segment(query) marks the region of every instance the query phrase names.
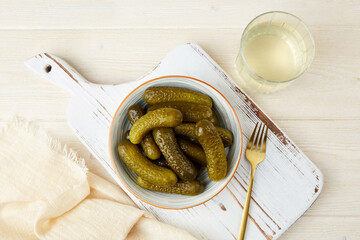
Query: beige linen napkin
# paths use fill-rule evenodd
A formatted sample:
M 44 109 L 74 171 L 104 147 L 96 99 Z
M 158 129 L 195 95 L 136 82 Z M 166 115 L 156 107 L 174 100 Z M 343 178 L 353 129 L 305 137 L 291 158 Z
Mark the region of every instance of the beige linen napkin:
M 184 231 L 157 221 L 153 216 L 137 208 L 120 188 L 92 173 L 88 172 L 83 159 L 78 158 L 74 151 L 47 136 L 45 132 L 34 124 L 15 119 L 0 133 L 0 239 L 102 239 L 125 239 L 129 240 L 142 239 L 167 239 L 175 240 L 196 239 Z

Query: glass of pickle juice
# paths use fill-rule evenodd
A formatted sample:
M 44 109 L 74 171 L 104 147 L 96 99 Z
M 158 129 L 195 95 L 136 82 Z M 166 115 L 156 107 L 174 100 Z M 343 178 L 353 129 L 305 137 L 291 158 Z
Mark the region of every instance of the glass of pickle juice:
M 311 64 L 314 57 L 315 46 L 313 38 L 306 25 L 297 17 L 289 13 L 274 11 L 261 14 L 250 22 L 245 29 L 241 38 L 240 49 L 235 63 L 236 69 L 240 76 L 241 83 L 253 90 L 265 93 L 271 93 L 282 89 L 286 87 L 294 80 L 304 73 Z

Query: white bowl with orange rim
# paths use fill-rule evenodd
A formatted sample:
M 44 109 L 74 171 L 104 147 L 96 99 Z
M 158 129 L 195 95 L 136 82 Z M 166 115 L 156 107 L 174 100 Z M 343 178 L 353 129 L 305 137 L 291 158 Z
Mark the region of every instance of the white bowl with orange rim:
M 119 106 L 113 118 L 110 129 L 109 138 L 109 148 L 111 160 L 116 173 L 123 185 L 127 190 L 137 198 L 147 203 L 157 207 L 169 209 L 181 209 L 190 208 L 201 204 L 211 199 L 224 189 L 234 175 L 239 164 L 242 150 L 242 135 L 240 123 L 237 115 L 230 103 L 222 94 L 213 87 L 202 81 L 194 78 L 183 76 L 166 76 L 150 80 L 142 84 L 132 91 L 123 101 Z M 226 149 L 228 165 L 228 169 L 226 177 L 218 182 L 214 182 L 209 179 L 205 168 L 199 174 L 197 178 L 205 187 L 203 192 L 195 196 L 188 196 L 158 192 L 145 189 L 141 187 L 137 184 L 137 175 L 125 165 L 119 156 L 117 149 L 119 142 L 124 139 L 124 133 L 132 127 L 127 116 L 127 111 L 130 106 L 134 104 L 138 104 L 143 107 L 147 104 L 142 98 L 144 91 L 149 87 L 153 87 L 157 86 L 162 86 L 181 87 L 203 93 L 211 97 L 213 101 L 213 110 L 219 119 L 220 126 L 232 131 L 234 137 L 232 145 Z

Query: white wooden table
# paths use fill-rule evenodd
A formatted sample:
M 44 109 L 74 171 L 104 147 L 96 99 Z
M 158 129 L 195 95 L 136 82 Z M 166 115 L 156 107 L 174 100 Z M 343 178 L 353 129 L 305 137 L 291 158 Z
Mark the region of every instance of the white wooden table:
M 38 121 L 54 136 L 67 143 L 87 159 L 89 169 L 111 180 L 72 133 L 66 122 L 65 112 L 70 95 L 57 87 L 35 75 L 23 65 L 23 61 L 38 53 L 47 51 L 66 59 L 89 80 L 100 83 L 119 83 L 136 79 L 157 65 L 167 52 L 179 44 L 186 42 L 195 42 L 202 46 L 224 69 L 234 80 L 239 79 L 233 67 L 242 31 L 251 18 L 265 11 L 280 10 L 291 12 L 304 20 L 312 32 L 316 42 L 316 54 L 314 62 L 310 70 L 285 91 L 269 95 L 264 95 L 248 92 L 252 97 L 324 173 L 325 185 L 319 198 L 310 209 L 280 239 L 330 239 L 341 240 L 344 236 L 348 239 L 360 239 L 360 39 L 360 1 L 354 1 L 274 1 L 187 1 L 147 1 L 143 0 L 121 1 L 29 1 L 19 0 L 15 1 L 0 1 L 0 125 L 3 126 L 10 117 L 16 114 Z

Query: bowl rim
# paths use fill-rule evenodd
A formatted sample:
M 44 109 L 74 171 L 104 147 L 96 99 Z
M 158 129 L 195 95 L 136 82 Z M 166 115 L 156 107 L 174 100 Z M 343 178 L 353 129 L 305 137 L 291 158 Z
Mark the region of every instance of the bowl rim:
M 114 171 L 124 187 L 134 196 L 138 199 L 146 203 L 159 208 L 176 210 L 187 209 L 195 207 L 205 203 L 212 199 L 220 193 L 228 184 L 234 176 L 241 160 L 243 143 L 242 130 L 240 122 L 235 110 L 225 96 L 215 88 L 209 84 L 201 80 L 192 77 L 179 75 L 167 75 L 148 80 L 142 83 L 130 92 L 119 105 L 113 116 L 109 130 L 109 137 L 108 141 L 110 158 Z M 114 122 L 119 110 L 123 104 L 128 98 L 131 95 L 137 90 L 144 85 L 157 80 L 163 79 L 166 78 L 184 78 L 196 81 L 206 85 L 215 91 L 223 97 L 230 107 L 234 114 L 237 121 L 239 127 L 240 137 L 240 153 L 236 163 L 235 170 L 224 185 L 214 194 L 209 198 L 199 203 L 190 206 L 182 207 L 169 207 L 158 205 L 154 203 L 148 201 L 142 198 L 133 192 L 125 183 L 122 179 L 116 167 L 115 162 L 112 156 L 111 134 Z

